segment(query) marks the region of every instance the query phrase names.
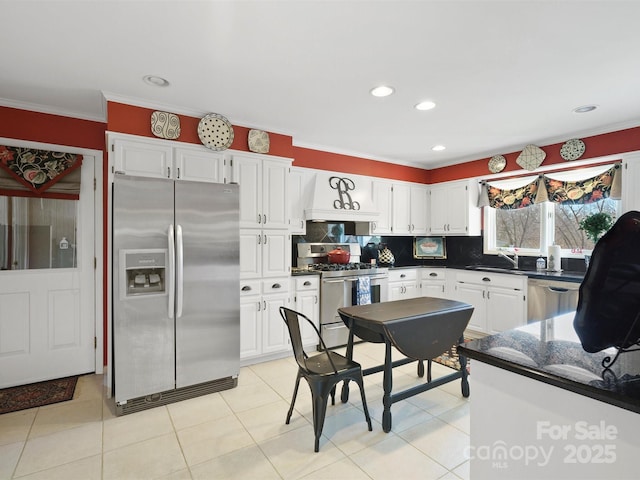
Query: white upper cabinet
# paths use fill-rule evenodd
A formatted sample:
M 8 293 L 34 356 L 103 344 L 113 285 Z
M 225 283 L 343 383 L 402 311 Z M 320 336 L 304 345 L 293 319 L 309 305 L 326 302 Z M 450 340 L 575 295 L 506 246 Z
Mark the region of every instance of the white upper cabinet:
M 411 235 L 423 234 L 427 234 L 429 231 L 428 214 L 429 190 L 427 186 L 417 185 L 412 185 L 410 189 L 410 203 L 411 207 L 410 211 L 411 229 Z
M 225 176 L 225 160 L 223 154 L 219 152 L 214 152 L 205 148 L 188 148 L 178 147 L 174 151 L 175 178 L 183 180 L 198 181 L 203 181 L 215 183 L 227 183 Z
M 133 139 L 113 138 L 111 141 L 111 151 L 114 156 L 113 161 L 113 165 L 115 172 L 121 172 L 129 175 L 162 178 L 173 178 L 171 170 L 173 166 L 173 148 L 171 144 L 155 141 L 151 139 Z
M 371 223 L 370 228 L 370 233 L 374 235 L 388 234 L 392 233 L 393 201 L 392 202 L 393 188 L 393 184 L 389 182 L 374 180 L 372 183 L 372 198 L 374 205 L 380 214 L 378 219 Z
M 291 160 L 287 159 L 273 158 L 257 154 L 233 152 L 230 156 L 232 169 L 232 180 L 240 185 L 240 228 L 258 228 L 289 229 L 288 179 Z
M 190 181 L 197 181 L 217 183 L 224 183 L 228 180 L 225 177 L 226 168 L 224 154 L 212 151 L 203 146 L 183 144 L 141 137 L 119 136 L 111 134 L 110 137 L 111 151 L 113 155 L 113 171 L 129 175 Z
M 403 184 L 393 183 L 393 233 L 397 235 L 415 235 L 428 233 L 428 200 L 429 190 L 426 185 L 410 184 Z
M 430 226 L 429 234 L 450 235 L 461 235 L 476 236 L 481 234 L 481 209 L 477 207 L 477 200 L 479 192 L 477 181 L 471 179 L 431 185 L 430 194 L 429 222 Z
M 307 198 L 311 185 L 311 180 L 312 176 L 305 170 L 297 168 L 291 168 L 289 176 L 289 193 L 290 221 L 290 233 L 295 234 L 302 235 L 306 234 L 306 223 L 304 211 L 307 202 Z
M 411 224 L 411 218 L 410 214 L 411 208 L 411 193 L 409 185 L 401 184 L 393 184 L 393 218 L 392 220 L 393 226 L 392 230 L 394 234 L 410 234 Z

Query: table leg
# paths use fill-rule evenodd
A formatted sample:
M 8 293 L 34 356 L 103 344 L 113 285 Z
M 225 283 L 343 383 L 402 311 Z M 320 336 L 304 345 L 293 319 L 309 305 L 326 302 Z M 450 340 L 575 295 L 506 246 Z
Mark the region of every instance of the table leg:
M 347 345 L 346 354 L 347 359 L 352 360 L 353 358 L 353 348 L 354 336 L 353 332 L 352 325 L 353 320 L 349 320 L 349 333 Z M 344 379 L 341 394 L 341 403 L 347 403 L 349 396 L 349 379 Z
M 392 378 L 392 367 L 391 342 L 387 339 L 385 339 L 385 359 L 383 375 L 383 388 L 384 392 L 383 399 L 383 414 L 382 421 L 383 431 L 388 433 L 391 430 L 392 418 L 390 409 L 392 404 L 391 400 Z

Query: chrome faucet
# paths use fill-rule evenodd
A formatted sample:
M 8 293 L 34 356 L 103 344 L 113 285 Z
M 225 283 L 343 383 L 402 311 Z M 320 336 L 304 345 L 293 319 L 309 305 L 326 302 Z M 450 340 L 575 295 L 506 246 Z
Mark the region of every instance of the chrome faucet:
M 507 254 L 502 251 L 498 252 L 498 256 L 504 258 L 510 262 L 513 266 L 513 268 L 517 269 L 518 267 L 518 255 L 514 251 L 513 258 L 509 257 Z

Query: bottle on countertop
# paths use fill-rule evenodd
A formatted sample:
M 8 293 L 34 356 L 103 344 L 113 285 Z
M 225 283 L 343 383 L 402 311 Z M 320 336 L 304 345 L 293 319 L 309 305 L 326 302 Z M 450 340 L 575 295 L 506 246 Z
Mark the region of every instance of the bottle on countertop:
M 546 266 L 546 262 L 545 259 L 541 256 L 537 258 L 536 263 L 536 269 L 539 271 L 545 270 Z

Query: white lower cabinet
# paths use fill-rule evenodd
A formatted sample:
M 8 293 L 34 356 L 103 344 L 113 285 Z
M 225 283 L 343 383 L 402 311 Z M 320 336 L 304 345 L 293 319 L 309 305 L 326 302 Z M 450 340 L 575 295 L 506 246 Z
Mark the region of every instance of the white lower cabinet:
M 421 279 L 420 283 L 421 287 L 421 295 L 427 297 L 444 298 L 446 299 L 450 297 L 447 287 L 446 269 L 442 268 L 421 268 L 420 273 Z
M 312 321 L 317 329 L 319 326 L 319 275 L 304 275 L 297 277 L 292 277 L 292 281 L 294 293 L 293 309 L 305 315 Z M 318 344 L 318 335 L 311 325 L 305 321 L 301 323 L 301 334 L 304 347 L 311 347 Z
M 527 324 L 527 306 L 526 299 L 527 277 L 523 275 L 497 274 L 483 272 L 457 271 L 455 284 L 454 299 L 474 305 L 474 311 L 468 326 L 468 329 L 478 332 L 492 334 L 518 327 Z
M 420 284 L 418 278 L 418 269 L 399 269 L 389 271 L 389 281 L 388 285 L 389 291 L 389 299 L 390 301 L 414 298 L 421 296 Z
M 271 354 L 286 352 L 290 351 L 290 342 L 286 326 L 280 315 L 279 310 L 280 306 L 291 307 L 291 301 L 288 277 L 258 280 L 240 280 L 240 352 L 241 360 L 255 358 Z

